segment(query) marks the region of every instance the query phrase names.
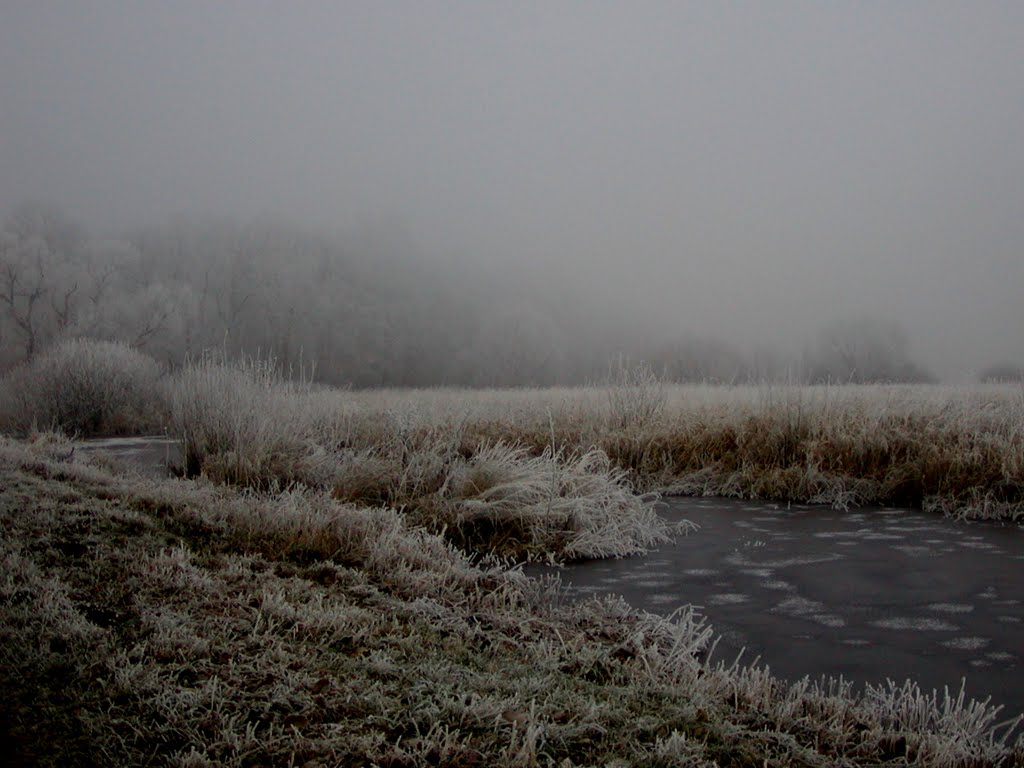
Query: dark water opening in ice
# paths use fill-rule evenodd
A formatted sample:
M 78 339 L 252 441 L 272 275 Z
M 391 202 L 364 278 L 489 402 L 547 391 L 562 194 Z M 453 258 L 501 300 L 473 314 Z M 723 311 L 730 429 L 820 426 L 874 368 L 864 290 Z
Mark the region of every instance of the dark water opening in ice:
M 731 662 L 743 648 L 746 661 L 758 657 L 783 679 L 840 675 L 857 683 L 914 680 L 927 690 L 958 689 L 964 677 L 968 696 L 1003 704 L 1006 717 L 1024 713 L 1024 528 L 1016 525 L 955 521 L 921 511 L 868 509 L 843 511 L 805 505 L 780 505 L 732 499 L 666 499 L 660 511 L 669 519 L 694 521 L 701 528 L 644 557 L 580 562 L 558 570 L 575 595 L 620 594 L 634 607 L 665 614 L 686 603 L 700 606 L 721 638 L 713 658 Z

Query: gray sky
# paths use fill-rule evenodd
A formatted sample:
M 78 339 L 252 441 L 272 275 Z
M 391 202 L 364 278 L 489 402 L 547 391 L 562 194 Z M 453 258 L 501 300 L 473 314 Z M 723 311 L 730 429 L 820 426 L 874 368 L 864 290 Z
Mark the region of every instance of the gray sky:
M 274 215 L 327 231 L 393 227 L 428 257 L 465 259 L 564 285 L 565 295 L 649 325 L 653 331 L 715 335 L 742 344 L 799 345 L 834 316 L 878 312 L 905 325 L 920 360 L 950 378 L 1001 358 L 1024 359 L 1024 2 L 604 3 L 66 2 L 0 0 L 0 211 L 27 197 L 54 200 L 92 230 L 163 222 L 176 214 Z

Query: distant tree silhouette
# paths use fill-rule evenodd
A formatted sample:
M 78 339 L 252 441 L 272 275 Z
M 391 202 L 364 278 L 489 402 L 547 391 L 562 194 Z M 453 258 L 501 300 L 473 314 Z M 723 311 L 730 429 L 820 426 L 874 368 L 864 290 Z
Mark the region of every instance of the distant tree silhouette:
M 76 323 L 88 275 L 83 269 L 84 261 L 80 252 L 83 238 L 78 227 L 54 207 L 44 203 L 28 202 L 17 207 L 4 223 L 0 235 L 0 305 L 4 323 L 12 333 L 3 335 L 19 337 L 22 358 L 31 358 L 53 339 L 69 329 Z M 8 358 L 14 350 L 8 344 Z
M 898 323 L 870 317 L 860 317 L 836 321 L 823 328 L 813 349 L 805 355 L 804 367 L 807 379 L 813 383 L 873 383 L 880 382 L 903 383 L 920 383 L 934 381 L 934 377 L 909 357 L 907 334 Z
M 1024 366 L 1019 365 L 1007 362 L 1001 362 L 990 366 L 981 371 L 978 376 L 979 381 L 986 383 L 1011 382 L 1024 382 Z

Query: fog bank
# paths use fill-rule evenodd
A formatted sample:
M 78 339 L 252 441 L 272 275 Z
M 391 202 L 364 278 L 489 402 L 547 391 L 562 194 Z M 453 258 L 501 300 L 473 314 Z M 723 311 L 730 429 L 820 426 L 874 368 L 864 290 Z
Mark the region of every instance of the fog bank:
M 347 252 L 352 266 L 391 286 L 416 275 L 403 297 L 458 296 L 478 308 L 461 318 L 478 324 L 499 295 L 502 307 L 489 318 L 495 338 L 546 339 L 566 358 L 582 350 L 661 348 L 695 338 L 719 340 L 748 357 L 767 347 L 790 361 L 815 348 L 825 327 L 868 319 L 900 329 L 915 361 L 943 378 L 962 381 L 999 360 L 1024 362 L 1024 216 L 1024 157 L 1017 138 L 1024 133 L 1024 7 L 1014 3 L 831 5 L 790 2 L 748 7 L 719 4 L 438 4 L 412 5 L 240 2 L 155 4 L 11 2 L 0 10 L 0 211 L 9 216 L 25 200 L 46 200 L 83 226 L 94 241 L 219 219 L 241 227 L 299 231 Z M 317 293 L 325 283 L 299 276 L 306 307 L 343 300 Z M 438 319 L 438 333 L 460 321 L 442 318 L 450 297 L 416 316 Z M 348 310 L 378 299 L 358 289 Z M 182 261 L 201 271 L 206 248 Z M 3 342 L 25 340 L 9 329 Z

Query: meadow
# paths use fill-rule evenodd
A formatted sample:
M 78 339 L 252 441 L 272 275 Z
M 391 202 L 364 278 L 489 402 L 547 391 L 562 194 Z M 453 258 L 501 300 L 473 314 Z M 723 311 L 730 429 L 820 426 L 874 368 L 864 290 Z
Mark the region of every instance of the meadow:
M 79 340 L 51 349 L 0 382 L 2 552 L 0 674 L 8 694 L 0 713 L 7 736 L 26 764 L 319 765 L 1012 765 L 1024 762 L 1024 743 L 997 707 L 949 691 L 925 693 L 908 681 L 854 693 L 849 680 L 780 682 L 766 669 L 715 657 L 713 629 L 691 609 L 666 617 L 642 613 L 614 598 L 573 602 L 556 582 L 526 579 L 516 562 L 635 555 L 688 531 L 672 528 L 655 513 L 658 493 L 723 495 L 822 502 L 841 508 L 864 503 L 911 505 L 951 515 L 1019 520 L 1024 514 L 1024 393 L 1019 386 L 721 387 L 667 385 L 643 367 L 622 367 L 605 383 L 580 389 L 344 391 L 320 387 L 304 372 L 286 375 L 269 360 L 202 357 L 169 374 L 124 345 Z M 76 454 L 69 436 L 165 432 L 183 440 L 181 478 L 144 479 L 118 462 Z

